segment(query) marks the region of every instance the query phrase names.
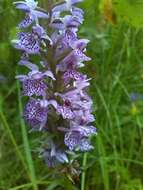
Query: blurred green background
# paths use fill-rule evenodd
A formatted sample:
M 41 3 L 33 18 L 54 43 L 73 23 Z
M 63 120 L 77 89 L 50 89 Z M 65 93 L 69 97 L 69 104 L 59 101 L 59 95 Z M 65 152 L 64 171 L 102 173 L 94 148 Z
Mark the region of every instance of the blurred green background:
M 34 133 L 28 133 L 29 129 L 23 122 L 21 115 L 22 109 L 21 99 L 19 93 L 19 86 L 15 79 L 16 71 L 22 69 L 17 66 L 20 54 L 11 45 L 11 40 L 15 37 L 16 31 L 16 26 L 22 17 L 19 11 L 16 11 L 12 5 L 13 0 L 0 0 L 0 190 L 143 190 L 143 32 L 142 28 L 143 24 L 143 2 L 140 0 L 113 0 L 85 0 L 81 5 L 85 11 L 85 23 L 80 27 L 79 37 L 87 38 L 91 41 L 87 49 L 88 55 L 92 57 L 92 61 L 86 64 L 84 71 L 92 78 L 90 93 L 94 101 L 94 112 L 96 116 L 96 126 L 98 130 L 98 135 L 92 139 L 95 147 L 93 151 L 82 156 L 80 161 L 81 173 L 79 179 L 75 179 L 76 183 L 73 183 L 68 174 L 63 174 L 57 168 L 49 169 L 38 155 L 37 148 L 40 142 L 40 134 Z M 48 0 L 38 0 L 42 4 L 46 4 Z

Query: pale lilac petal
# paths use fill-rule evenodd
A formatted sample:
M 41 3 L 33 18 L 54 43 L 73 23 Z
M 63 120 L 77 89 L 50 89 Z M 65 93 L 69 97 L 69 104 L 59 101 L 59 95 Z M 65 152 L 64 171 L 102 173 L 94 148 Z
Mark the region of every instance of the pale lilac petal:
M 39 69 L 37 65 L 25 60 L 21 60 L 19 63 L 20 65 L 24 65 L 25 66 L 31 70 L 34 71 L 38 71 Z
M 61 12 L 67 10 L 67 6 L 66 3 L 61 3 L 63 4 L 56 5 L 52 10 L 52 12 Z
M 49 17 L 49 15 L 43 12 L 36 10 L 34 10 L 33 13 L 35 15 L 39 18 L 43 18 L 48 19 Z
M 71 109 L 65 106 L 58 106 L 57 109 L 57 113 L 61 115 L 63 115 L 61 116 L 65 119 L 73 119 L 74 118 L 74 114 L 71 110 Z
M 27 78 L 27 75 L 17 75 L 15 78 L 21 81 L 22 81 Z
M 16 5 L 16 8 L 19 9 L 26 11 L 30 11 L 30 9 L 26 4 L 25 2 L 20 2 L 22 3 L 18 2 L 15 2 L 12 4 Z
M 79 147 L 80 151 L 84 151 L 83 152 L 92 150 L 94 148 L 90 143 L 88 139 L 82 139 L 79 145 Z
M 49 101 L 45 100 L 41 100 L 40 103 L 41 107 L 45 107 L 45 108 L 49 105 Z
M 48 71 L 44 72 L 44 75 L 51 78 L 51 79 L 56 80 L 52 72 L 51 71 Z
M 49 100 L 49 105 L 52 105 L 56 110 L 58 106 L 58 104 L 56 100 Z
M 83 1 L 84 0 L 70 0 L 72 3 L 73 4 L 79 3 Z M 68 1 L 69 0 L 67 0 L 67 1 Z
M 59 162 L 64 163 L 68 163 L 69 162 L 68 159 L 67 155 L 65 153 L 58 151 L 56 154 L 56 158 Z
M 74 81 L 74 87 L 79 88 L 77 89 L 82 90 L 84 88 L 88 87 L 90 85 L 89 80 L 91 79 L 86 79 L 88 80 L 78 81 Z
M 81 39 L 79 40 L 78 40 L 73 43 L 72 44 L 72 48 L 75 49 L 83 50 L 87 45 L 89 42 L 89 40 L 85 39 Z
M 87 137 L 89 136 L 97 133 L 96 130 L 97 129 L 93 126 L 74 126 L 69 129 L 72 131 L 79 132 L 82 136 Z

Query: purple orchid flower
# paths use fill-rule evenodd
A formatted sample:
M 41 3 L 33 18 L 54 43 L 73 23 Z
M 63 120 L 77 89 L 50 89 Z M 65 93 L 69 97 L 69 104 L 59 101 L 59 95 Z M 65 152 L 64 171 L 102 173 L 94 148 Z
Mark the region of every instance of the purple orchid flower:
M 23 95 L 28 96 L 34 96 L 32 95 L 40 96 L 44 96 L 46 95 L 47 85 L 44 80 L 44 79 L 48 77 L 52 79 L 53 80 L 55 80 L 53 73 L 50 71 L 40 72 L 38 66 L 29 62 L 30 61 L 21 61 L 20 64 L 23 65 L 24 65 L 30 69 L 32 70 L 27 74 L 29 75 L 17 75 L 16 78 L 20 80 L 23 84 Z
M 53 141 L 49 141 L 51 142 L 48 142 L 48 146 L 49 148 L 44 151 L 43 156 L 46 163 L 49 167 L 55 167 L 59 162 L 62 163 L 68 163 L 68 159 L 67 155 L 61 150 L 57 148 L 59 147 L 56 147 Z
M 24 115 L 24 117 L 26 120 L 31 126 L 31 127 L 35 127 L 40 126 L 40 129 L 44 127 L 46 123 L 47 118 L 47 114 L 48 110 L 47 107 L 42 107 L 41 104 L 40 100 L 35 99 L 31 98 L 27 104 L 25 108 Z
M 85 54 L 87 45 L 90 40 L 78 38 L 78 28 L 83 22 L 84 11 L 76 6 L 77 3 L 82 2 L 82 0 L 65 0 L 64 2 L 57 4 L 50 4 L 49 13 L 39 7 L 38 6 L 38 2 L 33 0 L 26 0 L 24 1 L 19 1 L 14 3 L 17 9 L 23 10 L 26 14 L 25 19 L 18 25 L 21 31 L 17 34 L 17 39 L 13 41 L 14 47 L 22 52 L 21 60 L 19 62 L 19 66 L 25 66 L 28 71 L 26 74 L 20 74 L 15 77 L 22 83 L 22 95 L 26 96 L 29 100 L 24 109 L 24 117 L 26 121 L 30 126 L 32 131 L 37 130 L 42 131 L 46 138 L 44 142 L 43 153 L 42 155 L 46 163 L 49 167 L 53 167 L 60 163 L 67 163 L 72 160 L 71 155 L 77 151 L 82 152 L 92 150 L 93 146 L 91 145 L 90 138 L 92 135 L 96 135 L 96 129 L 92 124 L 95 120 L 92 110 L 93 102 L 87 93 L 88 88 L 90 85 L 90 80 L 87 75 L 80 72 L 80 67 L 84 67 L 84 62 L 92 60 Z M 40 24 L 39 19 L 41 18 L 47 19 L 47 25 L 43 28 Z M 36 64 L 31 60 L 35 60 Z M 27 27 L 31 25 L 28 29 Z
M 75 149 L 82 151 L 88 151 L 94 148 L 92 147 L 94 146 L 92 146 L 87 138 L 83 138 L 83 137 L 80 133 L 76 132 L 70 132 L 65 134 L 65 138 L 64 141 L 66 145 L 71 151 Z
M 26 16 L 24 20 L 17 26 L 20 28 L 25 28 L 29 26 L 35 21 L 37 22 L 38 18 L 43 18 L 48 19 L 49 17 L 50 16 L 46 13 L 45 12 L 45 11 L 41 9 L 39 10 L 35 10 L 39 8 L 37 6 L 38 4 L 39 3 L 34 0 L 26 0 L 24 1 L 14 2 L 13 4 L 15 5 L 17 9 L 24 10 L 22 11 L 26 12 Z
M 39 54 L 40 52 L 40 47 L 41 43 L 45 41 L 46 40 L 50 41 L 50 39 L 46 34 L 46 33 L 42 27 L 38 25 L 37 26 L 33 26 L 32 31 L 33 32 L 22 32 L 18 33 L 18 40 L 13 40 L 13 43 L 15 47 L 16 48 L 26 52 L 26 53 L 31 54 Z

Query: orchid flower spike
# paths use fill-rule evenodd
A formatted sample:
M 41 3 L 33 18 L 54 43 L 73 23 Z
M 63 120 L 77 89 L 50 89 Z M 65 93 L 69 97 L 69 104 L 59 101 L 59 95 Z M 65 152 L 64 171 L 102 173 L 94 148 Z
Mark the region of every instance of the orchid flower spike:
M 49 167 L 53 167 L 61 163 L 69 164 L 72 155 L 81 152 L 90 151 L 94 148 L 90 141 L 90 137 L 97 134 L 96 129 L 93 125 L 95 118 L 92 112 L 93 101 L 88 94 L 88 88 L 90 85 L 90 80 L 87 75 L 80 72 L 80 68 L 84 67 L 84 63 L 89 61 L 92 59 L 86 55 L 86 47 L 89 42 L 87 39 L 79 39 L 78 34 L 79 26 L 83 23 L 84 17 L 84 10 L 75 6 L 83 0 L 66 0 L 61 3 L 55 5 L 51 5 L 51 10 L 48 12 L 38 6 L 38 2 L 34 0 L 27 0 L 14 2 L 16 8 L 25 12 L 26 16 L 24 20 L 18 25 L 21 31 L 17 34 L 17 38 L 13 42 L 14 47 L 20 51 L 22 55 L 18 65 L 25 67 L 25 72 L 16 76 L 16 77 L 22 84 L 22 98 L 27 97 L 28 101 L 25 106 L 23 117 L 32 130 L 33 131 L 38 130 L 42 135 L 46 136 L 43 147 L 42 155 L 46 163 Z M 45 19 L 48 23 L 42 26 L 40 19 Z M 63 12 L 68 14 L 62 14 Z

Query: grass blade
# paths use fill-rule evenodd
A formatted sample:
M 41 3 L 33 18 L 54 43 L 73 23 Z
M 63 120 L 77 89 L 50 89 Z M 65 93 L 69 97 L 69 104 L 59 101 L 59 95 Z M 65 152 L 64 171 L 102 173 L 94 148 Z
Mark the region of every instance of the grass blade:
M 20 150 L 19 149 L 19 148 L 14 137 L 12 133 L 9 125 L 5 116 L 5 115 L 2 110 L 2 106 L 0 104 L 0 115 L 1 121 L 4 127 L 7 131 L 11 141 L 15 148 L 15 151 L 17 155 L 21 161 L 25 170 L 27 170 L 27 167 L 25 162 L 23 158 L 23 156 Z
M 83 165 L 82 163 L 83 171 L 81 177 L 81 190 L 85 190 L 85 182 L 86 174 L 86 170 L 84 170 L 86 166 L 87 160 L 87 153 L 84 153 L 83 160 Z

